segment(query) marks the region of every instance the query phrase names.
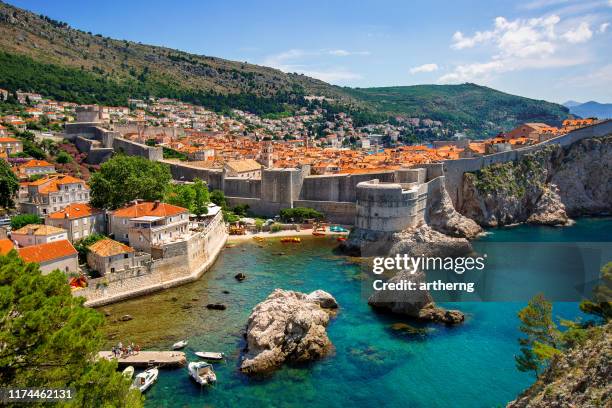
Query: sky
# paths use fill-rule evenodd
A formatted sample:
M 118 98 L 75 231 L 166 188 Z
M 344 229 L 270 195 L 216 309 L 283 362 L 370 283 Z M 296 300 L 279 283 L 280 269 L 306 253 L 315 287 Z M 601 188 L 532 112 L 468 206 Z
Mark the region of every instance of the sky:
M 561 103 L 568 100 L 612 102 L 612 0 L 543 0 L 509 1 L 500 0 L 396 1 L 390 0 L 364 1 L 324 0 L 294 1 L 278 0 L 236 1 L 178 0 L 174 1 L 140 0 L 90 2 L 79 0 L 7 0 L 12 4 L 68 23 L 73 27 L 96 34 L 174 48 L 194 53 L 269 66 L 288 72 L 298 72 L 341 86 L 362 87 L 473 82 L 514 94 Z

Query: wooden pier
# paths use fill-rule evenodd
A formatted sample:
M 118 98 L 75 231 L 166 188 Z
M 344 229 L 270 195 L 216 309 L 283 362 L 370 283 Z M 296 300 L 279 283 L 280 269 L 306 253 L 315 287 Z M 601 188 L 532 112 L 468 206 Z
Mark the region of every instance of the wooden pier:
M 186 357 L 184 352 L 176 351 L 140 351 L 136 353 L 119 357 L 120 358 L 115 357 L 111 351 L 101 351 L 97 354 L 100 358 L 104 358 L 108 360 L 116 360 L 120 366 L 150 366 L 171 367 L 182 366 L 186 364 Z

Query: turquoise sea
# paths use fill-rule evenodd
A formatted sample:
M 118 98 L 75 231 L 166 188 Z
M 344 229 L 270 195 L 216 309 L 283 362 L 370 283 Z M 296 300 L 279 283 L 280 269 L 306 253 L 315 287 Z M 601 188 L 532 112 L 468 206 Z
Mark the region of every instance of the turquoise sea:
M 190 339 L 186 351 L 190 360 L 196 360 L 193 350 L 222 351 L 228 356 L 226 363 L 214 364 L 219 381 L 213 388 L 201 389 L 189 380 L 185 369 L 162 369 L 158 382 L 146 395 L 146 406 L 151 407 L 371 407 L 487 407 L 504 406 L 533 381 L 532 375 L 516 371 L 513 357 L 518 351 L 517 312 L 525 302 L 455 302 L 442 305 L 464 311 L 468 317 L 464 325 L 456 327 L 430 325 L 428 335 L 413 337 L 399 334 L 389 327 L 396 322 L 413 323 L 399 317 L 385 316 L 372 312 L 363 296 L 359 260 L 334 255 L 335 241 L 325 238 L 304 240 L 300 245 L 248 242 L 225 249 L 214 267 L 198 282 L 104 308 L 110 315 L 107 330 L 109 345 L 119 340 L 135 342 L 148 349 L 166 348 L 179 339 Z M 284 367 L 265 379 L 252 379 L 240 374 L 237 368 L 244 341 L 242 336 L 251 308 L 266 297 L 275 287 L 306 292 L 321 288 L 335 295 L 341 310 L 328 327 L 328 334 L 335 347 L 335 352 L 324 360 L 298 367 Z M 487 246 L 504 242 L 538 242 L 611 241 L 612 219 L 580 219 L 574 226 L 565 228 L 523 226 L 496 230 L 475 244 L 478 250 L 486 251 Z M 554 315 L 574 319 L 579 313 L 576 302 L 555 303 Z M 548 265 L 520 264 L 520 254 L 511 254 L 523 274 L 536 274 Z M 207 310 L 205 304 L 219 301 L 229 307 L 224 311 Z M 127 312 L 135 318 L 128 322 L 112 322 Z M 247 280 L 239 284 L 233 277 L 238 272 L 246 272 Z

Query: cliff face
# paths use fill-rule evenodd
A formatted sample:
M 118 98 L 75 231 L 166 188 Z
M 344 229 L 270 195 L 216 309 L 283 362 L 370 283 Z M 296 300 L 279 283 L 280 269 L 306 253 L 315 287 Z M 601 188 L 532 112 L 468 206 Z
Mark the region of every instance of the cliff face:
M 507 408 L 590 407 L 608 407 L 612 405 L 612 324 L 608 323 L 603 329 L 584 344 L 571 350 L 555 359 L 550 366 L 534 384 L 515 400 L 508 404 Z
M 550 225 L 566 225 L 569 221 L 568 216 L 592 215 L 612 211 L 612 135 L 601 138 L 584 139 L 565 149 L 555 144 L 525 156 L 519 161 L 488 166 L 478 172 L 465 174 L 463 184 L 463 201 L 460 212 L 483 226 L 491 227 L 526 222 Z

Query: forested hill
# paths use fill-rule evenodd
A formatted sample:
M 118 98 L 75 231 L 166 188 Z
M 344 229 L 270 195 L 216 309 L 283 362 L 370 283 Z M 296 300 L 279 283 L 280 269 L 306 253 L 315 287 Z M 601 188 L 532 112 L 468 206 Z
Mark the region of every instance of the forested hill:
M 88 102 L 93 99 L 110 104 L 126 104 L 126 92 L 133 93 L 133 97 L 149 95 L 173 97 L 213 106 L 227 103 L 239 107 L 250 106 L 258 111 L 255 101 L 268 97 L 271 101 L 262 101 L 261 111 L 274 111 L 273 105 L 282 110 L 282 103 L 291 100 L 292 95 L 317 94 L 344 100 L 349 98 L 342 89 L 319 80 L 302 75 L 285 73 L 275 69 L 251 64 L 192 54 L 172 49 L 110 38 L 73 29 L 66 23 L 58 21 L 17 8 L 0 1 L 0 49 L 2 53 L 0 87 L 31 89 L 61 99 L 72 98 L 76 101 Z M 218 95 L 234 95 L 229 100 Z
M 331 111 L 346 111 L 360 124 L 384 121 L 391 115 L 425 118 L 442 121 L 445 127 L 458 131 L 467 130 L 470 135 L 489 135 L 527 121 L 538 121 L 555 124 L 568 115 L 567 107 L 506 94 L 492 89 L 471 84 L 438 86 L 430 85 L 401 87 L 355 89 L 335 86 L 304 75 L 290 74 L 268 67 L 193 54 L 177 50 L 110 38 L 74 29 L 67 24 L 0 2 L 0 88 L 38 92 L 48 97 L 81 103 L 100 103 L 110 105 L 125 105 L 128 98 L 142 98 L 150 96 L 175 98 L 221 111 L 236 108 L 259 114 L 283 112 L 307 104 L 302 96 L 311 94 L 325 96 L 334 99 Z
M 459 85 L 424 85 L 389 87 L 344 89 L 353 96 L 372 105 L 376 110 L 408 117 L 424 117 L 450 124 L 458 131 L 466 128 L 481 133 L 488 134 L 510 129 L 522 122 L 543 122 L 553 125 L 559 125 L 562 120 L 568 117 L 569 110 L 564 106 L 540 100 L 536 100 L 508 94 L 486 87 L 467 83 Z

